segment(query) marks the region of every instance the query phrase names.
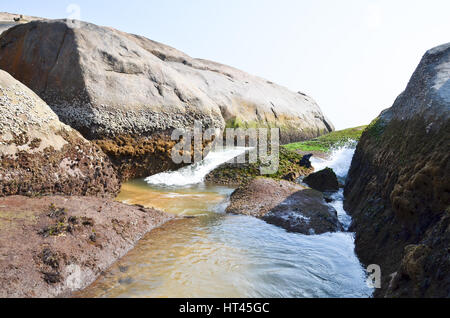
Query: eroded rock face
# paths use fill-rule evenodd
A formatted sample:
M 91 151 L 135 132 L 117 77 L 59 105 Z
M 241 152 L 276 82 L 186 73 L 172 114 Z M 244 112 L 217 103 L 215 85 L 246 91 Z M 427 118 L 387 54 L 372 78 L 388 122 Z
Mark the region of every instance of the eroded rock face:
M 230 67 L 205 60 L 194 59 L 175 49 L 139 36 L 124 33 L 113 29 L 82 22 L 77 28 L 70 22 L 59 20 L 55 21 L 37 21 L 15 27 L 4 32 L 0 40 L 0 68 L 5 69 L 44 99 L 65 123 L 80 131 L 87 139 L 97 141 L 126 177 L 144 176 L 165 170 L 172 164 L 149 164 L 151 160 L 170 162 L 169 154 L 173 144 L 165 142 L 175 128 L 194 128 L 194 121 L 200 121 L 204 128 L 247 127 L 280 127 L 282 142 L 296 141 L 317 136 L 335 129 L 313 100 L 304 94 L 291 92 L 285 88 Z M 146 165 L 139 165 L 143 160 Z
M 149 231 L 174 218 L 160 211 L 114 202 L 108 199 L 94 197 L 60 196 L 46 196 L 39 198 L 32 198 L 20 196 L 9 196 L 0 199 L 0 279 L 0 298 L 34 298 L 65 297 L 90 285 L 102 273 L 134 247 L 137 242 Z
M 337 192 L 339 189 L 339 183 L 336 175 L 332 169 L 327 168 L 309 175 L 302 181 L 313 189 L 323 192 Z
M 56 114 L 36 94 L 5 72 L 0 70 L 0 196 L 7 195 L 67 194 L 74 195 L 96 195 L 107 196 L 114 195 L 120 190 L 120 184 L 115 171 L 107 156 L 96 146 L 87 141 L 76 131 L 60 122 Z
M 406 89 L 397 99 L 392 107 L 384 112 L 365 131 L 356 151 L 349 174 L 345 190 L 346 199 L 345 207 L 352 214 L 354 222 L 351 230 L 356 231 L 356 251 L 365 264 L 380 264 L 383 276 L 382 288 L 375 293 L 379 297 L 450 297 L 450 262 L 448 248 L 450 244 L 450 93 L 450 44 L 445 44 L 426 53 Z
M 240 214 L 252 216 L 263 219 L 267 222 L 284 228 L 289 231 L 308 235 L 339 231 L 343 229 L 338 220 L 337 213 L 333 208 L 325 203 L 323 195 L 317 191 L 305 188 L 299 185 L 284 180 L 280 181 L 259 177 L 240 187 L 232 194 L 230 206 L 226 209 L 227 213 Z

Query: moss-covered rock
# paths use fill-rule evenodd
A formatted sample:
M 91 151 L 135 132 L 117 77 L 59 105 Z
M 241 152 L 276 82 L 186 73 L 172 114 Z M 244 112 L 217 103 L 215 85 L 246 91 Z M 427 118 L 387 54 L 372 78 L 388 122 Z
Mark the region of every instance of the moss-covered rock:
M 238 185 L 252 180 L 257 177 L 261 176 L 261 169 L 262 163 L 258 159 L 258 162 L 250 164 L 248 163 L 243 164 L 231 163 L 227 163 L 220 166 L 206 176 L 205 181 L 210 183 L 219 184 L 225 184 Z M 277 180 L 285 179 L 286 180 L 293 181 L 302 176 L 307 176 L 315 170 L 300 165 L 303 156 L 295 152 L 280 147 L 279 164 L 279 168 L 276 173 L 264 176 L 270 178 Z
M 376 291 L 375 296 L 382 297 L 450 297 L 450 262 L 448 251 L 450 244 L 450 95 L 449 91 L 450 75 L 450 43 L 428 51 L 422 60 L 406 89 L 397 99 L 392 108 L 385 111 L 372 123 L 364 133 L 356 150 L 348 177 L 345 192 L 345 208 L 352 214 L 353 222 L 351 230 L 356 232 L 356 252 L 364 264 L 380 264 L 382 272 L 382 288 Z
M 361 126 L 359 127 L 346 129 L 344 130 L 332 132 L 319 137 L 302 142 L 293 143 L 285 145 L 284 147 L 289 150 L 293 151 L 308 152 L 321 152 L 325 153 L 329 152 L 334 148 L 346 145 L 346 144 L 358 142 L 363 132 L 368 126 Z

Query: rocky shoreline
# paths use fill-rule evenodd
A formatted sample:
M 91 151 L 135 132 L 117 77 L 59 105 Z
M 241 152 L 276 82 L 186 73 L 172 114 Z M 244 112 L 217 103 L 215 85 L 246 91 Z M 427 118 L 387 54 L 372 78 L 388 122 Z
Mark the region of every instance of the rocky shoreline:
M 69 297 L 72 292 L 78 291 L 90 285 L 100 275 L 135 246 L 135 245 L 146 233 L 174 218 L 163 212 L 138 206 L 131 206 L 105 199 L 93 197 L 65 196 L 48 196 L 37 198 L 18 196 L 0 197 L 0 298 L 24 298 Z
M 123 181 L 179 168 L 170 158 L 176 142 L 170 135 L 178 129 L 191 132 L 195 123 L 223 132 L 225 128 L 280 128 L 282 146 L 278 173 L 260 178 L 259 164 L 224 164 L 205 177 L 208 183 L 235 185 L 239 188 L 232 194 L 228 213 L 250 215 L 290 231 L 307 235 L 343 231 L 336 210 L 330 206 L 323 192 L 336 192 L 342 186 L 330 168 L 315 173 L 309 160 L 311 155 L 325 156 L 332 146 L 353 140 L 359 141 L 345 187 L 345 208 L 354 219 L 349 231 L 355 232 L 356 253 L 365 265 L 376 264 L 382 268 L 381 288 L 376 290 L 375 297 L 450 297 L 450 120 L 450 44 L 439 46 L 426 53 L 405 90 L 390 109 L 385 111 L 367 127 L 359 127 L 329 134 L 335 128 L 311 97 L 219 63 L 193 58 L 169 46 L 138 36 L 84 22 L 76 26 L 69 20 L 50 20 L 28 17 L 13 21 L 14 15 L 0 13 L 0 297 L 67 297 L 89 285 L 110 266 L 129 251 L 149 231 L 175 218 L 161 211 L 114 202 Z M 202 140 L 200 151 L 207 153 L 214 140 Z M 316 190 L 298 185 L 300 179 Z
M 112 201 L 120 190 L 121 184 L 117 173 L 109 159 L 99 147 L 83 138 L 77 131 L 59 121 L 55 113 L 33 92 L 4 71 L 0 70 L 0 261 L 0 297 L 31 297 L 35 298 L 64 297 L 89 285 L 104 271 L 125 254 L 149 231 L 172 219 L 171 215 L 156 210 L 122 204 Z

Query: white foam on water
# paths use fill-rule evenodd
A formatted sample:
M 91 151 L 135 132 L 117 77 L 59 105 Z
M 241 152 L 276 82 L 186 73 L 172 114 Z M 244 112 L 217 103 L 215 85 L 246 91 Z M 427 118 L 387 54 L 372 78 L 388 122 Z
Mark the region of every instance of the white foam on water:
M 311 158 L 311 162 L 316 171 L 324 170 L 326 167 L 333 169 L 340 181 L 344 182 L 349 172 L 352 160 L 355 153 L 355 149 L 357 142 L 352 141 L 343 146 L 335 149 L 334 149 L 328 159 L 314 158 L 316 157 Z M 352 221 L 351 217 L 345 212 L 343 203 L 344 199 L 343 189 L 339 189 L 341 190 L 332 195 L 333 200 L 330 204 L 337 212 L 340 223 L 343 225 L 345 230 L 348 230 Z
M 347 232 L 352 222 L 352 218 L 348 215 L 344 209 L 343 199 L 344 199 L 343 189 L 340 189 L 340 191 L 334 194 L 333 193 L 332 199 L 335 200 L 329 204 L 336 210 L 338 214 L 338 218 L 340 222 L 343 226 Z
M 180 187 L 198 184 L 202 183 L 207 175 L 212 171 L 221 165 L 245 153 L 250 148 L 239 147 L 231 148 L 220 150 L 211 151 L 204 160 L 198 163 L 181 169 L 176 171 L 166 172 L 151 176 L 145 179 L 146 182 L 151 185 L 161 186 Z
M 311 162 L 316 171 L 322 170 L 328 167 L 329 168 L 333 169 L 336 174 L 339 178 L 346 178 L 347 174 L 348 174 L 355 151 L 355 142 L 352 142 L 347 145 L 333 150 L 329 158 L 330 159 L 325 159 L 313 157 L 311 158 Z

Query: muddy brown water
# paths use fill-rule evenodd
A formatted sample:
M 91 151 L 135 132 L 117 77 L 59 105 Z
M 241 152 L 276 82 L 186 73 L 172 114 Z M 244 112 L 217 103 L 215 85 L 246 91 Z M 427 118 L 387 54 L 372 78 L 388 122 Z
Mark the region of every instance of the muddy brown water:
M 75 296 L 80 297 L 286 297 L 290 298 L 311 297 L 370 297 L 374 291 L 366 285 L 366 273 L 354 252 L 354 234 L 346 232 L 309 236 L 293 233 L 251 217 L 224 213 L 234 188 L 202 184 L 201 180 L 211 170 L 241 153 L 242 149 L 236 148 L 213 152 L 202 162 L 174 172 L 167 172 L 141 180 L 136 180 L 125 184 L 117 200 L 157 208 L 173 214 L 193 217 L 170 222 L 151 232 L 140 241 L 137 246 L 89 287 Z M 333 151 L 330 158 L 313 160 L 316 170 L 326 166 L 333 168 L 340 178 L 344 181 L 355 149 L 344 148 Z M 346 229 L 352 220 L 343 209 L 343 196 L 341 191 L 334 196 L 335 200 L 331 205 L 338 211 L 339 218 Z
M 352 233 L 338 233 L 315 236 L 307 236 L 291 233 L 257 219 L 245 216 L 228 215 L 224 213 L 232 188 L 199 184 L 188 187 L 169 187 L 151 186 L 142 179 L 125 184 L 117 200 L 161 209 L 174 214 L 196 217 L 171 222 L 151 232 L 127 255 L 89 287 L 75 297 L 280 297 L 369 297 L 373 292 L 365 284 L 365 272 L 354 253 L 354 239 Z

